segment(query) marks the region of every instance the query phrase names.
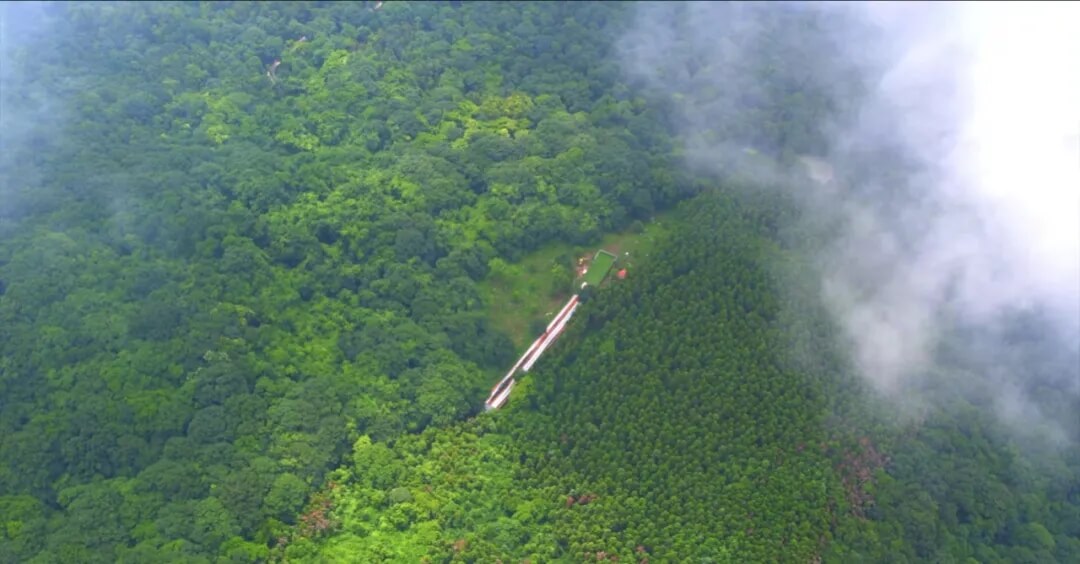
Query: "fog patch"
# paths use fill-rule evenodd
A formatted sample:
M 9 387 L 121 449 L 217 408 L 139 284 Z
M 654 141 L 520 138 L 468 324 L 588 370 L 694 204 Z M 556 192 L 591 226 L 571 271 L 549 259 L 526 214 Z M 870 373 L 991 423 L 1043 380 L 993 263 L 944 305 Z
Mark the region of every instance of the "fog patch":
M 801 222 L 820 227 L 814 250 L 821 299 L 850 343 L 851 359 L 864 379 L 897 405 L 912 412 L 937 402 L 946 388 L 1020 428 L 1041 428 L 1049 435 L 1077 437 L 1074 423 L 1080 375 L 1080 111 L 1080 9 L 1071 3 L 1011 4 L 865 3 L 641 4 L 633 27 L 619 45 L 625 76 L 644 94 L 671 107 L 689 168 L 780 189 L 803 210 Z
M 0 233 L 4 229 L 6 221 L 18 216 L 19 192 L 25 192 L 40 180 L 40 172 L 34 164 L 52 146 L 67 115 L 66 106 L 50 93 L 51 88 L 34 68 L 35 62 L 48 47 L 50 35 L 55 33 L 57 5 L 45 2 L 5 2 L 0 5 Z

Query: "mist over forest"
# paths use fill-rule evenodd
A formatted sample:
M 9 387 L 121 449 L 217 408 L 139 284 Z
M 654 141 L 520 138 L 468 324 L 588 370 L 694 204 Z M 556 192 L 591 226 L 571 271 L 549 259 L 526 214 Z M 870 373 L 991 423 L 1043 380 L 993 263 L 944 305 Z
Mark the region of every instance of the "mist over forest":
M 14 2 L 0 5 L 0 516 L 0 562 L 547 562 L 700 560 L 706 562 L 1080 562 L 1080 133 L 1080 12 L 1069 3 L 388 2 Z M 483 398 L 572 294 L 583 300 L 565 333 L 518 382 L 506 407 L 485 411 Z M 582 290 L 580 267 L 601 248 L 615 253 L 620 276 Z
M 798 221 L 821 230 L 806 251 L 817 259 L 822 296 L 850 338 L 859 372 L 897 403 L 927 404 L 942 396 L 938 381 L 947 367 L 961 392 L 979 396 L 1017 427 L 1052 426 L 1076 439 L 1075 403 L 1058 405 L 1050 421 L 1029 395 L 1042 386 L 1076 395 L 1080 381 L 1080 119 L 1075 101 L 1080 84 L 1057 63 L 1031 68 L 1030 60 L 1065 61 L 1076 42 L 1074 30 L 1046 5 L 1006 5 L 983 9 L 943 4 L 845 3 L 770 5 L 690 2 L 676 7 L 642 4 L 630 31 L 621 40 L 624 68 L 654 99 L 669 101 L 676 107 L 675 127 L 688 147 L 688 165 L 722 176 L 743 175 L 755 189 L 778 183 L 805 212 Z M 761 97 L 787 112 L 806 111 L 796 138 L 769 139 L 769 119 L 745 122 L 745 131 L 732 126 Z M 802 175 L 792 180 L 783 165 L 826 167 L 829 180 L 808 187 Z M 777 34 L 775 29 L 795 19 L 816 32 L 817 50 L 801 34 Z M 775 152 L 779 146 L 790 150 L 771 163 L 748 162 L 747 151 Z M 784 81 L 769 80 L 762 75 L 780 67 Z M 1050 326 L 1034 337 L 1032 324 Z M 1003 80 L 1009 72 L 1024 80 Z

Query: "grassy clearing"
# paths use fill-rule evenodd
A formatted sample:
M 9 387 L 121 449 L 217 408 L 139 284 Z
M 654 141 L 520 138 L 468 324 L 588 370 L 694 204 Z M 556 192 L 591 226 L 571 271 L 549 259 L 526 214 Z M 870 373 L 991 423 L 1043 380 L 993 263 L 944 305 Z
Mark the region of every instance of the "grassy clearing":
M 505 331 L 519 348 L 525 347 L 534 336 L 530 325 L 537 319 L 551 318 L 553 314 L 571 294 L 570 278 L 573 274 L 569 257 L 573 256 L 573 247 L 565 245 L 552 245 L 530 254 L 516 264 L 498 264 L 480 287 L 489 309 L 492 322 L 500 330 Z
M 549 245 L 530 254 L 517 263 L 508 264 L 493 260 L 491 273 L 480 287 L 488 307 L 493 325 L 509 335 L 519 350 L 523 350 L 539 333 L 582 282 L 577 262 L 579 258 L 592 259 L 598 249 L 604 249 L 617 257 L 616 269 L 626 268 L 631 277 L 634 268 L 647 260 L 651 249 L 667 229 L 671 213 L 658 214 L 653 221 L 639 224 L 625 231 L 608 234 L 596 245 L 577 246 L 564 244 Z
M 602 250 L 597 252 L 592 262 L 583 278 L 585 282 L 592 286 L 599 286 L 604 280 L 616 261 L 616 255 Z

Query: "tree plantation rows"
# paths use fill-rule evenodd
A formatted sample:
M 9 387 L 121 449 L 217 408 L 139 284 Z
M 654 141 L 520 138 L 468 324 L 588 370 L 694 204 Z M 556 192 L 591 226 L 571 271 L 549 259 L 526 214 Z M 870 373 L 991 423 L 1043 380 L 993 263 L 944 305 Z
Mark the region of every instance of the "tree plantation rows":
M 569 540 L 569 554 L 577 561 L 602 553 L 626 560 L 648 556 L 658 561 L 710 558 L 715 561 L 752 562 L 783 556 L 788 561 L 810 561 L 822 550 L 841 488 L 821 447 L 824 441 L 822 389 L 782 366 L 782 334 L 776 322 L 780 306 L 765 263 L 775 251 L 745 223 L 729 198 L 715 197 L 695 201 L 680 224 L 685 227 L 663 248 L 645 276 L 597 296 L 582 312 L 576 328 L 588 335 L 579 346 L 562 348 L 561 366 L 547 373 L 535 373 L 534 414 L 520 425 L 535 446 L 523 465 L 529 482 L 559 484 L 566 494 L 590 503 L 569 505 L 555 528 Z
M 1030 458 L 976 405 L 933 413 L 915 423 L 894 425 L 854 377 L 835 329 L 821 308 L 807 259 L 779 236 L 799 220 L 797 208 L 771 191 L 736 190 L 728 181 L 686 172 L 672 101 L 637 89 L 619 65 L 618 43 L 638 13 L 631 3 L 357 2 L 131 2 L 4 5 L 3 66 L 0 172 L 0 562 L 712 562 L 807 561 L 1080 562 L 1080 464 L 1073 444 Z M 590 293 L 563 337 L 516 387 L 507 408 L 483 414 L 482 399 L 518 355 L 485 290 L 528 257 L 570 245 L 595 248 L 604 235 L 641 226 L 666 209 L 662 236 L 627 280 Z M 748 142 L 765 158 L 789 159 L 821 142 L 814 121 L 840 106 L 782 54 L 804 44 L 803 58 L 827 60 L 832 48 L 810 16 L 797 10 L 768 20 L 767 33 L 785 40 L 742 62 L 766 82 L 709 135 L 754 131 Z M 1045 390 L 1059 414 L 1073 405 Z M 543 318 L 507 325 L 542 328 Z M 554 264 L 552 280 L 574 265 Z
M 354 461 L 335 472 L 326 505 L 308 506 L 325 517 L 323 530 L 299 527 L 277 555 L 292 561 L 362 561 L 503 562 L 666 561 L 916 562 L 920 561 L 1071 562 L 1079 549 L 1076 450 L 1064 455 L 1041 452 L 1028 463 L 991 417 L 967 406 L 931 413 L 921 423 L 893 424 L 832 351 L 833 327 L 804 294 L 780 291 L 775 282 L 776 264 L 798 271 L 800 261 L 769 240 L 771 222 L 786 212 L 784 201 L 752 203 L 723 194 L 707 194 L 676 211 L 677 227 L 650 263 L 634 279 L 592 295 L 557 348 L 520 383 L 510 404 L 501 411 L 382 446 L 365 437 L 356 444 Z M 790 351 L 809 348 L 823 351 L 811 361 L 792 358 Z

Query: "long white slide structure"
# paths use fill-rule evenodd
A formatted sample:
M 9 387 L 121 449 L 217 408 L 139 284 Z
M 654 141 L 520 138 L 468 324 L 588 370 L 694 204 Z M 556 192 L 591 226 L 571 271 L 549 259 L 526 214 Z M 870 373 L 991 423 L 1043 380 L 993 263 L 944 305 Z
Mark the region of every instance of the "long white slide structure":
M 564 306 L 550 323 L 545 330 L 545 334 L 562 321 L 569 318 L 565 316 L 572 315 L 572 309 L 576 308 L 578 301 L 578 296 L 576 293 Z
M 486 403 L 488 409 L 497 409 L 503 405 L 507 401 L 512 390 L 516 382 L 512 378 L 507 385 L 496 395 L 491 399 L 489 399 Z
M 579 305 L 579 296 L 575 294 L 564 306 L 549 324 L 543 334 L 535 340 L 532 344 L 507 373 L 492 390 L 484 404 L 488 410 L 500 408 L 506 402 L 515 383 L 514 377 L 519 369 L 523 372 L 528 372 L 546 349 L 555 341 L 565 328 L 567 323 Z
M 511 380 L 523 363 L 525 363 L 542 343 L 542 337 L 534 342 L 493 389 L 487 401 L 490 404 L 495 397 L 499 394 L 504 386 Z
M 545 334 L 544 341 L 534 354 L 522 367 L 522 372 L 528 372 L 546 349 L 555 341 L 565 328 L 570 317 L 576 308 L 576 305 L 570 309 L 568 315 Z

